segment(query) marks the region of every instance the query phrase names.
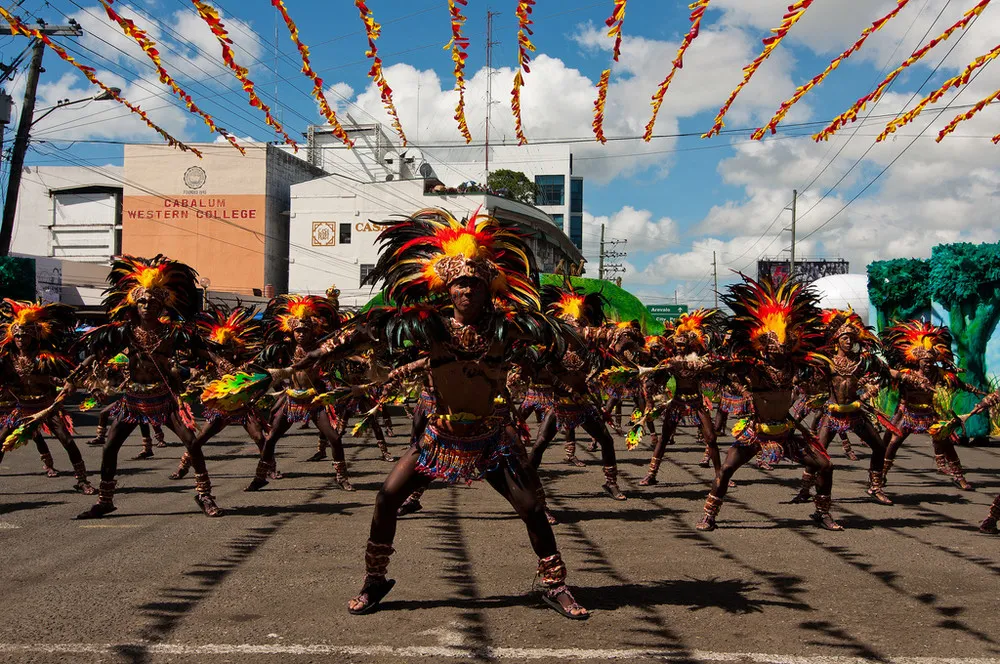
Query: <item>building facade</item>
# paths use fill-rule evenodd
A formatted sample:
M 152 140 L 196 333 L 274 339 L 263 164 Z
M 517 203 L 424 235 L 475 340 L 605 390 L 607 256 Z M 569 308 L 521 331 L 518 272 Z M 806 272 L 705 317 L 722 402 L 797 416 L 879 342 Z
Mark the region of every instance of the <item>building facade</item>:
M 579 266 L 583 261 L 582 253 L 552 221 L 551 217 L 537 207 L 486 193 L 443 191 L 437 180 L 421 178 L 365 183 L 335 175 L 292 186 L 291 245 L 289 272 L 289 287 L 292 292 L 322 294 L 333 284 L 341 290 L 340 304 L 348 307 L 363 306 L 373 295 L 372 286 L 361 286 L 378 259 L 377 237 L 382 228 L 380 223 L 407 215 L 423 208 L 441 207 L 461 219 L 481 209 L 503 221 L 516 224 L 524 234 L 541 272 L 553 272 L 560 263 Z M 309 251 L 301 250 L 303 245 L 309 245 Z
M 308 158 L 312 164 L 332 173 L 340 173 L 365 182 L 382 182 L 421 176 L 435 177 L 448 186 L 455 187 L 467 182 L 486 184 L 488 173 L 502 169 L 522 172 L 540 188 L 534 204 L 550 216 L 579 249 L 583 244 L 584 178 L 573 175 L 573 154 L 569 145 L 492 145 L 488 148 L 478 147 L 399 148 L 379 123 L 344 127 L 356 145 L 350 151 L 325 127 L 310 127 L 308 137 Z

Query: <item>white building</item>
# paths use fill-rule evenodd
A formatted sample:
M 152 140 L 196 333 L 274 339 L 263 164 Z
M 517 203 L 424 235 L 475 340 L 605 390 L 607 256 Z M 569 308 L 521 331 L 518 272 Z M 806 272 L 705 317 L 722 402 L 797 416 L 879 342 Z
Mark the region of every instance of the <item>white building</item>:
M 402 178 L 435 177 L 447 186 L 454 187 L 466 182 L 486 183 L 487 173 L 502 169 L 522 172 L 539 187 L 540 193 L 535 202 L 537 207 L 548 214 L 579 249 L 583 247 L 583 207 L 584 179 L 573 175 L 573 155 L 569 145 L 496 145 L 489 148 L 456 146 L 443 147 L 401 148 L 390 138 L 380 124 L 363 124 L 344 127 L 356 146 L 351 151 L 325 127 L 310 127 L 308 135 L 309 159 L 312 164 L 328 172 L 342 174 L 366 182 L 383 182 Z

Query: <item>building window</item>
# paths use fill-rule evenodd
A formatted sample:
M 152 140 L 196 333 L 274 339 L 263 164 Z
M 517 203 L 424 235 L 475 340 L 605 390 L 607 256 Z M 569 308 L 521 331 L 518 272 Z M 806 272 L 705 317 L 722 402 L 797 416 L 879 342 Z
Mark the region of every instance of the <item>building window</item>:
M 570 203 L 570 210 L 571 214 L 582 214 L 583 210 L 583 180 L 579 178 L 574 178 L 571 180 Z
M 565 232 L 564 223 L 564 215 L 560 213 L 556 213 L 550 215 L 555 226 L 556 226 Z
M 570 222 L 569 235 L 570 239 L 581 251 L 583 247 L 583 218 L 582 214 L 573 214 L 570 218 Z
M 565 183 L 565 177 L 562 175 L 541 175 L 535 177 L 535 183 L 538 188 L 538 192 L 536 196 L 536 205 L 560 206 L 564 205 Z
M 339 244 L 343 245 L 351 243 L 352 233 L 352 227 L 350 223 L 340 223 L 339 226 Z
M 375 264 L 360 264 L 360 283 L 363 284 L 371 272 L 374 270 Z

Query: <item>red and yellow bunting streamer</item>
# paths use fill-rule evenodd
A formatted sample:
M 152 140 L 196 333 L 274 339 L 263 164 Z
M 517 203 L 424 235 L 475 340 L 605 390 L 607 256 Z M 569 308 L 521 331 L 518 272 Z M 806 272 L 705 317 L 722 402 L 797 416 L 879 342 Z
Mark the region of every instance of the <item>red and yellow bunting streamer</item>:
M 889 123 L 880 135 L 876 138 L 876 142 L 880 142 L 900 128 L 913 121 L 928 105 L 937 101 L 952 87 L 958 88 L 968 83 L 972 74 L 978 69 L 1000 56 L 1000 45 L 997 45 L 989 52 L 977 58 L 965 68 L 963 72 L 947 81 L 939 88 L 924 98 L 912 109 Z
M 604 145 L 607 141 L 603 131 L 604 114 L 611 69 L 603 70 L 597 86 L 598 96 L 594 103 L 594 118 L 592 126 L 597 140 Z M 615 39 L 613 50 L 613 59 L 615 63 L 619 61 L 622 38 L 622 30 L 626 9 L 627 0 L 615 0 L 612 14 L 605 22 L 609 29 L 608 36 Z
M 346 145 L 350 148 L 354 146 L 339 121 L 334 111 L 328 102 L 323 91 L 323 81 L 311 66 L 309 48 L 300 40 L 298 28 L 289 14 L 282 0 L 271 0 L 272 4 L 280 13 L 287 27 L 291 39 L 295 44 L 300 54 L 303 65 L 301 71 L 312 80 L 314 86 L 311 94 L 317 100 L 320 111 L 332 128 L 332 133 Z
M 691 13 L 689 18 L 691 25 L 678 50 L 670 71 L 667 76 L 660 84 L 656 92 L 651 99 L 653 110 L 652 117 L 646 126 L 643 138 L 647 143 L 651 140 L 655 123 L 666 93 L 677 71 L 683 67 L 683 57 L 690 45 L 700 35 L 700 27 L 703 16 L 711 0 L 698 0 L 689 6 Z
M 469 39 L 462 34 L 462 28 L 467 18 L 461 13 L 461 6 L 466 6 L 469 0 L 448 0 L 452 35 L 451 41 L 443 48 L 451 51 L 451 55 L 454 65 L 454 74 L 456 81 L 456 89 L 459 93 L 459 99 L 454 118 L 458 123 L 459 129 L 467 144 L 471 142 L 472 137 L 469 131 L 465 114 L 465 93 L 466 83 L 464 75 Z
M 245 150 L 227 130 L 217 126 L 213 118 L 198 107 L 189 94 L 184 91 L 163 66 L 160 55 L 155 43 L 144 30 L 135 25 L 133 21 L 119 15 L 111 6 L 112 0 L 99 0 L 109 18 L 119 24 L 123 32 L 137 43 L 147 55 L 157 69 L 161 83 L 168 85 L 171 89 L 185 104 L 189 111 L 200 116 L 211 131 L 221 134 L 235 148 L 242 154 L 246 154 Z
M 863 31 L 859 39 L 849 48 L 832 61 L 823 72 L 812 79 L 804 85 L 797 88 L 795 93 L 792 97 L 781 104 L 775 114 L 765 126 L 757 129 L 752 135 L 753 140 L 761 140 L 768 131 L 772 134 L 776 133 L 777 126 L 784 118 L 792 106 L 796 103 L 812 89 L 818 85 L 844 61 L 856 52 L 860 50 L 870 35 L 879 30 L 889 21 L 893 19 L 911 0 L 897 0 L 897 6 L 884 16 L 878 19 Z
M 603 129 L 604 114 L 606 101 L 607 91 L 611 70 L 603 70 L 599 83 L 597 84 L 598 92 L 598 96 L 594 104 L 594 114 L 593 129 L 597 140 L 603 144 L 607 142 Z
M 626 9 L 627 0 L 614 0 L 614 8 L 612 14 L 605 22 L 609 29 L 608 36 L 615 39 L 613 50 L 613 58 L 615 62 L 619 61 L 621 43 L 622 41 L 622 30 Z
M 512 110 L 515 121 L 515 133 L 519 145 L 523 145 L 528 142 L 523 130 L 520 94 L 524 83 L 523 74 L 530 73 L 530 53 L 537 50 L 529 38 L 533 33 L 530 27 L 533 23 L 530 17 L 536 0 L 519 0 L 516 12 L 519 27 L 518 36 L 518 70 L 515 74 L 512 92 Z
M 265 122 L 283 137 L 283 142 L 291 146 L 297 153 L 298 145 L 284 130 L 282 126 L 271 114 L 270 108 L 259 98 L 255 91 L 254 83 L 248 76 L 248 69 L 239 65 L 236 61 L 234 52 L 231 46 L 232 42 L 217 10 L 211 5 L 201 0 L 191 0 L 202 20 L 206 23 L 221 46 L 223 60 L 240 82 L 248 97 L 250 105 L 261 110 L 265 116 Z
M 719 134 L 724 126 L 724 118 L 735 99 L 763 63 L 780 43 L 794 25 L 804 14 L 814 0 L 800 0 L 789 6 L 780 26 L 771 30 L 773 35 L 763 40 L 764 48 L 760 55 L 743 69 L 744 75 L 743 79 L 731 93 L 729 97 L 717 115 L 713 127 L 701 137 L 708 138 Z
M 943 33 L 912 53 L 902 64 L 893 71 L 870 93 L 859 99 L 852 107 L 836 118 L 825 128 L 812 137 L 817 141 L 828 140 L 834 133 L 847 124 L 855 121 L 859 112 L 863 110 L 868 103 L 878 100 L 903 70 L 918 61 L 932 49 L 941 42 L 948 39 L 954 32 L 965 29 L 984 10 L 991 0 L 981 0 L 978 4 L 964 14 L 962 18 L 947 29 Z
M 185 144 L 172 136 L 156 124 L 152 122 L 144 111 L 138 106 L 126 100 L 117 92 L 103 83 L 96 77 L 94 68 L 80 64 L 60 46 L 51 40 L 49 36 L 36 29 L 26 25 L 22 21 L 11 14 L 0 6 L 0 16 L 8 21 L 12 35 L 20 34 L 40 40 L 64 60 L 75 67 L 83 73 L 91 83 L 98 87 L 116 101 L 124 105 L 132 112 L 142 118 L 146 125 L 161 135 L 169 146 L 192 152 L 200 158 L 202 154 L 199 150 Z
M 375 43 L 381 32 L 381 25 L 375 21 L 371 11 L 363 0 L 355 0 L 355 4 L 359 11 L 361 19 L 364 23 L 369 46 L 365 56 L 372 60 L 372 65 L 368 75 L 374 81 L 380 92 L 380 96 L 384 107 L 392 120 L 391 124 L 401 139 L 403 147 L 407 145 L 407 139 L 400 122 L 392 97 L 392 90 L 385 79 L 381 59 L 377 54 L 377 47 Z
M 995 102 L 1000 101 L 1000 90 L 998 90 L 975 104 L 971 109 L 955 117 L 938 135 L 936 142 L 941 142 L 946 136 L 955 131 L 958 125 L 963 122 L 970 119 L 987 106 Z M 1000 143 L 1000 133 L 992 139 L 994 144 Z

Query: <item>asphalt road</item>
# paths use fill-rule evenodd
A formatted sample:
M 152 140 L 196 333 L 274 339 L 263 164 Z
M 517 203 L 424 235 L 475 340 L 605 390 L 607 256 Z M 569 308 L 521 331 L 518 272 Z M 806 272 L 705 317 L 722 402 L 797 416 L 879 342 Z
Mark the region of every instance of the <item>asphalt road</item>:
M 553 662 L 564 660 L 830 662 L 911 658 L 981 658 L 1000 663 L 1000 615 L 995 608 L 1000 582 L 1000 537 L 980 536 L 975 528 L 1000 486 L 992 470 L 1000 464 L 1000 447 L 962 448 L 960 453 L 977 492 L 961 492 L 935 470 L 928 440 L 917 436 L 901 452 L 888 489 L 898 505 L 884 508 L 864 500 L 867 462 L 851 463 L 835 448 L 834 514 L 848 530 L 839 534 L 819 530 L 809 521 L 810 505 L 790 505 L 800 471 L 789 464 L 768 472 L 745 467 L 721 512 L 718 532 L 695 532 L 711 473 L 697 466 L 701 450 L 686 433 L 669 449 L 656 487 L 639 488 L 648 460 L 648 451 L 620 452 L 622 483 L 630 498 L 619 504 L 601 493 L 600 459 L 580 449 L 587 468 L 563 466 L 561 444 L 553 444 L 542 470 L 553 510 L 563 522 L 555 530 L 579 600 L 595 611 L 589 622 L 572 622 L 541 606 L 532 587 L 535 563 L 522 525 L 486 484 L 450 488 L 434 485 L 424 497 L 425 511 L 401 521 L 390 573 L 399 582 L 378 613 L 363 617 L 348 616 L 345 603 L 360 588 L 364 545 L 376 490 L 388 468 L 373 443 L 348 438 L 348 459 L 357 492 L 340 491 L 329 463 L 304 463 L 316 444 L 314 431 L 297 431 L 279 445 L 279 467 L 286 475 L 257 494 L 242 493 L 256 462 L 241 430 L 230 429 L 208 448 L 209 465 L 226 517 L 208 520 L 193 501 L 193 479 L 167 481 L 182 451 L 179 445 L 159 450 L 151 461 L 129 461 L 138 450 L 138 435 L 123 447 L 117 512 L 100 522 L 71 520 L 94 500 L 72 492 L 72 477 L 47 479 L 31 446 L 7 455 L 0 467 L 0 612 L 0 662 L 413 662 L 469 659 Z M 96 471 L 100 450 L 85 446 L 85 458 Z M 69 463 L 57 444 L 53 449 L 58 469 L 67 470 Z M 80 446 L 94 431 L 81 426 Z

